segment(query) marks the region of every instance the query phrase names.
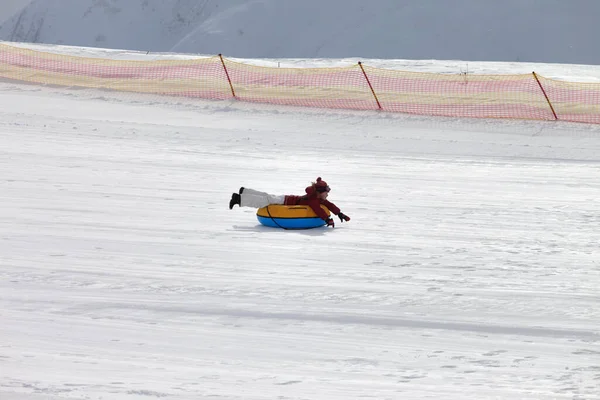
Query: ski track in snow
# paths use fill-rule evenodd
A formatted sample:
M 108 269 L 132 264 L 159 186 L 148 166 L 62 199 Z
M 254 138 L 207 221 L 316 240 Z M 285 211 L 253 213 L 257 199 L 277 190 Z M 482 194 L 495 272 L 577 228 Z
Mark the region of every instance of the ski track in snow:
M 237 103 L 174 100 L 0 83 L 0 399 L 165 399 L 600 399 L 600 216 L 600 126 L 540 122 L 464 120 L 339 111 L 308 110 Z M 242 185 L 277 193 L 298 193 L 319 175 L 332 186 L 331 199 L 353 219 L 331 230 L 283 231 L 259 226 L 253 209 L 227 209 L 228 196 Z

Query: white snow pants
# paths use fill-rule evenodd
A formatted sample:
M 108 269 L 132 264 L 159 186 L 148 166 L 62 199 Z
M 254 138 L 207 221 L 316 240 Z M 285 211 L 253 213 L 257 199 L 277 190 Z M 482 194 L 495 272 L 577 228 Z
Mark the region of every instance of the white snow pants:
M 247 188 L 244 189 L 241 195 L 240 206 L 243 207 L 261 208 L 266 206 L 270 204 L 284 204 L 285 196 L 283 195 L 274 195 L 264 192 L 262 192 Z

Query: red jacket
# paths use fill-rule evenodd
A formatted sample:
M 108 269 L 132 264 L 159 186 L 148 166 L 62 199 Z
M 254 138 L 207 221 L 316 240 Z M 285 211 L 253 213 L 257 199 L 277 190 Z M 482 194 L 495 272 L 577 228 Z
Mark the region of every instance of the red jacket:
M 310 206 L 317 216 L 318 216 L 324 220 L 326 220 L 328 217 L 324 210 L 320 207 L 321 204 L 326 206 L 333 214 L 337 215 L 340 213 L 340 209 L 333 203 L 327 200 L 323 200 L 318 197 L 318 194 L 313 186 L 310 186 L 305 189 L 306 193 L 304 196 L 288 195 L 285 196 L 284 205 L 306 205 Z

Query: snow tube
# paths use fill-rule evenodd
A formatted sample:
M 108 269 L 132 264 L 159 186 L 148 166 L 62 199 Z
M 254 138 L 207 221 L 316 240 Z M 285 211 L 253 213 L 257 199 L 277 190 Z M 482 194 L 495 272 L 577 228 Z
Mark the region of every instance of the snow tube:
M 279 205 L 270 205 L 265 207 L 258 209 L 257 214 L 258 221 L 263 225 L 273 227 L 285 229 L 308 229 L 320 227 L 326 224 L 324 220 L 317 216 L 311 208 L 307 205 L 297 205 L 293 206 Z M 323 205 L 321 207 L 329 217 L 331 212 Z

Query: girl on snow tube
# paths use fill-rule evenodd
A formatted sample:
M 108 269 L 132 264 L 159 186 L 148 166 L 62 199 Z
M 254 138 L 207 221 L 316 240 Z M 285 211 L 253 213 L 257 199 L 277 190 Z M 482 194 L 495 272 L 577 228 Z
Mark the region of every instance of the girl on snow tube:
M 260 222 L 264 225 L 289 229 L 301 229 L 312 228 L 327 225 L 333 228 L 335 224 L 330 215 L 329 211 L 339 217 L 342 222 L 351 220 L 348 216 L 342 213 L 335 204 L 327 200 L 331 188 L 319 176 L 316 181 L 305 189 L 306 194 L 302 196 L 294 195 L 274 195 L 248 188 L 241 187 L 238 193 L 233 193 L 229 205 L 230 210 L 234 206 L 258 208 L 257 216 Z

